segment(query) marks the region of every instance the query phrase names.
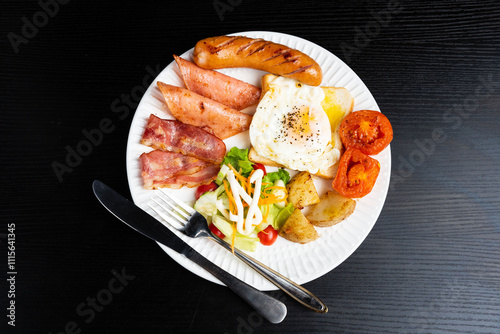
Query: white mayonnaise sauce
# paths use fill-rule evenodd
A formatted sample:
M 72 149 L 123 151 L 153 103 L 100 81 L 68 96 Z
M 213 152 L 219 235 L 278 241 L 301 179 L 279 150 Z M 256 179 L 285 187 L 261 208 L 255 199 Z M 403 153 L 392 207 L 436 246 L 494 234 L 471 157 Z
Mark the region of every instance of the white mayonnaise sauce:
M 243 235 L 250 235 L 256 226 L 262 222 L 262 213 L 258 207 L 258 203 L 260 196 L 260 191 L 264 174 L 262 170 L 258 169 L 253 172 L 250 181 L 251 183 L 255 183 L 255 189 L 257 189 L 252 197 L 247 193 L 243 187 L 238 183 L 232 170 L 228 171 L 226 177 L 231 187 L 231 191 L 235 201 L 237 211 L 236 215 L 229 213 L 229 217 L 231 220 L 236 222 L 237 231 Z M 242 199 L 250 206 L 245 220 Z

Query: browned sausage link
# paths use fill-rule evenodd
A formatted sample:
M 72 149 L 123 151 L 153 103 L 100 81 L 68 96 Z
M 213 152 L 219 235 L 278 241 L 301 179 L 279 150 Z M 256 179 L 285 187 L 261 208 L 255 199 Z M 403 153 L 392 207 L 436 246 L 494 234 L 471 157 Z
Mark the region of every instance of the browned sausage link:
M 300 55 L 297 55 L 293 57 L 284 57 L 284 61 L 280 62 L 273 66 L 277 66 L 287 63 L 293 63 L 300 59 L 301 58 Z
M 263 39 L 253 39 L 248 42 L 248 43 L 241 46 L 240 47 L 237 51 L 236 54 L 238 54 L 251 46 L 256 43 L 263 41 Z M 242 38 L 241 36 L 240 38 Z
M 272 44 L 272 42 L 263 41 L 264 43 L 255 49 L 250 52 L 246 57 L 250 56 L 262 50 L 268 45 Z
M 304 66 L 298 69 L 288 73 L 284 74 L 285 75 L 292 75 L 297 73 L 304 72 L 308 69 L 312 67 L 314 65 L 306 65 L 308 66 Z
M 268 41 L 258 38 L 255 39 L 242 36 L 220 36 L 203 40 L 195 47 L 194 54 L 194 60 L 197 65 L 203 68 L 215 69 L 233 67 L 248 67 L 270 72 L 279 75 L 287 75 L 294 79 L 298 80 L 310 85 L 316 86 L 320 84 L 322 79 L 322 74 L 320 66 L 309 56 L 299 51 L 284 45 Z
M 219 50 L 228 45 L 232 43 L 238 39 L 243 38 L 240 36 L 237 36 L 229 38 L 228 39 L 224 41 L 220 44 L 214 45 L 215 48 L 219 49 Z
M 218 44 L 217 44 L 215 40 L 214 43 L 210 44 L 205 42 L 204 43 L 207 48 L 208 52 L 211 54 L 215 54 L 219 53 L 219 51 L 227 45 L 231 44 L 232 43 L 236 40 L 242 37 L 235 36 L 237 37 L 225 38 L 224 38 L 222 42 Z
M 290 49 L 278 49 L 272 56 L 268 58 L 263 60 L 263 62 L 269 61 L 278 57 L 279 57 L 284 54 L 289 53 L 290 53 Z

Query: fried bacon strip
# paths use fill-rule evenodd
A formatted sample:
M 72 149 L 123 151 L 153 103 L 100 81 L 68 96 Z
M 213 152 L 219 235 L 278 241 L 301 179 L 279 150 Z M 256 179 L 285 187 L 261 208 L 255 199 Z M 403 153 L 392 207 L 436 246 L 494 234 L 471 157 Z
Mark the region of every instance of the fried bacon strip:
M 141 139 L 141 143 L 159 150 L 180 153 L 219 165 L 222 161 L 226 152 L 226 146 L 223 141 L 211 134 L 197 127 L 179 122 L 174 120 L 165 120 L 151 114 Z
M 201 185 L 210 183 L 215 180 L 220 169 L 218 165 L 213 164 L 208 166 L 193 174 L 187 175 L 180 175 L 173 178 L 166 179 L 161 185 L 160 187 L 166 187 L 174 189 L 178 189 L 184 186 L 190 188 L 197 187 Z
M 183 186 L 194 187 L 208 183 L 215 179 L 220 168 L 218 165 L 195 158 L 184 155 L 180 153 L 168 152 L 155 150 L 148 153 L 144 153 L 139 157 L 141 165 L 141 175 L 146 189 L 156 189 L 162 187 L 168 187 L 177 189 Z

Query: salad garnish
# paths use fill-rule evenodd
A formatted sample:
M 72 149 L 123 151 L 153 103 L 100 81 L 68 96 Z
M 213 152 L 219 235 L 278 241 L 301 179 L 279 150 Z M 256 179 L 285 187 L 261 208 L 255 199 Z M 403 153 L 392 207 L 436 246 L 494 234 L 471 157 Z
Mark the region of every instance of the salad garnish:
M 206 218 L 210 225 L 216 225 L 210 227 L 212 231 L 217 229 L 227 242 L 230 242 L 234 253 L 234 247 L 249 251 L 255 251 L 259 242 L 268 245 L 274 244 L 278 234 L 270 229 L 278 230 L 283 224 L 293 211 L 293 205 L 286 200 L 287 194 L 286 185 L 290 179 L 290 175 L 285 169 L 281 168 L 274 172 L 267 173 L 264 166 L 252 163 L 248 158 L 248 149 L 240 149 L 234 146 L 226 155 L 222 163 L 221 168 L 214 185 L 206 189 L 218 187 L 214 190 L 210 190 L 201 195 L 195 203 L 194 208 Z

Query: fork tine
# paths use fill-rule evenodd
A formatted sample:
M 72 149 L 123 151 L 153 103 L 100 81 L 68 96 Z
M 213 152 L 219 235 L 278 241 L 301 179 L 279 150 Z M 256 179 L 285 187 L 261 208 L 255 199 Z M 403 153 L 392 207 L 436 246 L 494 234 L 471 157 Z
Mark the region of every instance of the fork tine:
M 177 206 L 174 202 L 169 201 L 169 198 L 165 198 L 160 194 L 158 194 L 158 198 L 164 202 L 170 209 L 175 211 L 177 216 L 181 216 L 183 217 L 187 220 L 189 219 L 191 215 Z
M 171 195 L 167 193 L 164 189 L 160 188 L 160 191 L 167 196 L 167 197 L 178 205 L 187 212 L 192 215 L 193 214 L 196 212 L 195 210 L 181 201 L 177 199 Z M 188 218 L 190 217 L 185 217 Z
M 148 203 L 148 204 L 152 210 L 153 210 L 165 221 L 174 228 L 179 229 L 179 228 L 175 226 L 180 225 L 182 225 L 181 224 L 170 217 L 166 215 L 162 212 L 160 211 L 152 205 L 150 204 L 152 203 Z
M 166 214 L 160 210 L 149 203 L 148 203 L 151 208 L 162 218 L 170 224 L 175 226 L 176 224 L 182 226 L 187 222 L 184 220 L 160 202 L 154 198 L 151 198 L 154 202 L 169 214 L 169 215 Z

